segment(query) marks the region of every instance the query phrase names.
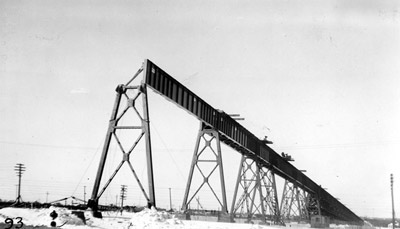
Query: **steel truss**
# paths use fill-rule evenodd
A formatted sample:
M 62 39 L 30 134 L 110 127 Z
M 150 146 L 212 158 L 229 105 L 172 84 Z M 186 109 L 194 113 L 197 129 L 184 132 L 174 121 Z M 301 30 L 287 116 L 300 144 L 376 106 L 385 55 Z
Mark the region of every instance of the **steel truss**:
M 220 140 L 220 136 L 218 131 L 211 129 L 203 123 L 201 123 L 193 155 L 187 183 L 184 197 L 182 207 L 182 211 L 187 213 L 190 207 L 189 206 L 191 202 L 199 192 L 203 188 L 207 185 L 217 200 L 221 208 L 221 214 L 228 214 L 227 208 L 227 204 L 225 184 L 223 169 L 221 150 Z M 209 181 L 211 176 L 218 168 L 219 170 L 221 190 L 221 197 L 219 197 L 212 186 Z M 189 199 L 189 194 L 192 184 L 192 180 L 195 168 L 203 178 L 202 182 L 190 198 Z M 208 159 L 210 158 L 203 159 L 202 155 L 208 148 L 216 158 L 214 159 Z M 206 174 L 202 169 L 205 165 L 211 166 L 213 165 L 212 169 Z M 201 142 L 204 142 L 204 146 L 200 149 Z M 216 150 L 213 147 L 213 142 L 215 142 Z
M 314 194 L 307 194 L 306 197 L 306 206 L 308 215 L 311 219 L 311 216 L 317 215 L 321 216 L 321 208 L 319 198 Z
M 231 208 L 231 213 L 232 221 L 236 216 L 241 217 L 246 217 L 248 222 L 250 222 L 254 219 L 259 219 L 264 223 L 268 221 L 275 224 L 281 224 L 280 213 L 276 188 L 275 176 L 273 172 L 255 161 L 254 160 L 243 155 L 241 160 Z M 236 200 L 239 190 L 243 193 L 237 201 Z
M 138 71 L 130 81 L 125 84 L 118 85 L 116 89 L 116 96 L 108 128 L 96 177 L 92 193 L 91 198 L 88 202 L 88 206 L 96 213 L 98 210 L 99 198 L 100 198 L 125 162 L 129 167 L 141 190 L 148 203 L 148 206 L 155 206 L 154 180 L 153 176 L 152 155 L 150 137 L 147 91 L 145 80 L 144 79 L 140 85 L 132 86 L 130 85 L 145 68 L 146 67 L 138 69 Z M 149 188 L 147 194 L 130 161 L 131 154 L 135 148 L 142 139 L 145 139 L 147 163 L 148 181 Z M 121 161 L 111 176 L 107 181 L 99 193 L 100 184 L 104 169 L 111 142 L 114 138 L 122 154 L 122 159 Z M 139 130 L 136 139 L 132 138 L 131 146 L 128 150 L 121 143 L 119 136 L 124 132 L 130 130 Z M 139 125 L 126 126 L 120 125 L 119 121 L 126 115 L 129 110 L 133 110 L 137 117 L 141 121 Z M 137 108 L 136 103 L 140 97 L 142 100 L 142 114 Z M 123 109 L 123 97 L 125 97 L 127 102 Z M 119 113 L 120 108 L 124 110 Z
M 318 200 L 314 198 L 304 190 L 300 188 L 296 185 L 292 183 L 285 179 L 285 183 L 282 196 L 281 203 L 281 211 L 282 217 L 284 221 L 310 221 L 310 213 L 314 213 L 316 211 L 320 212 L 319 207 Z

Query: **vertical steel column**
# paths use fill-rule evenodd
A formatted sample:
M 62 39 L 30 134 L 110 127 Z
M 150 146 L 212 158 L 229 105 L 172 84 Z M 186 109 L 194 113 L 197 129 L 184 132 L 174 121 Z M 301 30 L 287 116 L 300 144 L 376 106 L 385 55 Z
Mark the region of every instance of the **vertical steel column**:
M 321 207 L 320 203 L 319 196 L 315 199 L 316 203 L 317 211 L 319 216 L 321 216 Z
M 190 169 L 187 183 L 182 205 L 182 211 L 187 212 L 190 203 L 204 185 L 207 184 L 218 201 L 221 207 L 221 211 L 225 214 L 228 213 L 227 209 L 227 205 L 225 185 L 220 144 L 219 134 L 216 130 L 208 129 L 204 123 L 201 123 L 198 135 Z M 219 167 L 222 201 L 222 203 L 216 194 L 208 181 L 210 177 L 213 173 L 217 167 Z M 195 167 L 198 168 L 200 173 L 203 177 L 203 181 L 199 188 L 195 191 L 193 195 L 189 199 L 189 194 L 192 183 L 193 176 Z M 199 168 L 200 168 L 199 162 L 208 162 L 216 164 L 214 168 L 208 175 L 204 175 Z M 216 158 L 215 160 L 200 160 L 199 158 L 200 156 L 206 148 L 210 148 L 214 154 Z M 217 152 L 214 151 L 210 143 L 215 139 L 216 140 Z M 200 150 L 200 144 L 202 138 L 205 142 L 205 146 Z M 208 140 L 203 136 L 210 135 L 212 139 Z
M 226 214 L 228 214 L 227 205 L 226 191 L 225 187 L 225 183 L 224 174 L 222 157 L 220 141 L 220 137 L 218 132 L 214 130 L 210 131 L 210 133 L 216 137 L 217 151 L 217 158 L 218 162 L 217 163 L 219 167 L 220 181 L 221 189 L 222 193 L 222 197 L 223 205 L 221 211 L 222 212 Z
M 235 207 L 236 201 L 239 185 L 241 181 L 241 176 L 242 172 L 243 164 L 246 158 L 243 154 L 242 156 L 239 167 L 238 172 L 237 179 L 234 191 L 234 194 L 232 202 L 230 214 L 231 214 L 231 219 L 233 220 L 235 217 Z
M 318 197 L 316 200 L 317 207 L 318 215 L 321 216 L 321 207 L 320 202 Z
M 289 181 L 285 180 L 285 182 L 281 198 L 280 210 L 282 217 L 283 220 L 287 218 L 287 209 L 288 201 L 292 198 L 288 198 L 287 193 L 288 192 L 287 189 L 288 189 L 287 182 Z
M 300 220 L 302 217 L 302 212 L 300 202 L 299 190 L 296 186 L 295 191 L 295 195 L 297 204 L 299 221 L 300 221 Z
M 150 200 L 148 204 L 149 209 L 152 206 L 156 206 L 155 196 L 154 181 L 153 169 L 152 152 L 151 148 L 150 127 L 149 112 L 148 108 L 147 87 L 145 81 L 146 83 L 147 67 L 147 61 L 145 61 L 143 66 L 144 70 L 144 76 L 141 87 L 142 92 L 143 110 L 144 116 L 142 121 L 142 125 L 144 129 L 146 146 L 147 168 L 148 178 L 149 192 L 149 196 Z
M 88 200 L 88 207 L 92 208 L 93 212 L 98 210 L 98 193 L 102 176 L 107 157 L 108 151 L 112 137 L 113 134 L 118 121 L 116 119 L 121 99 L 121 97 L 124 92 L 122 85 L 118 85 L 116 89 L 117 94 L 115 100 L 114 105 L 109 123 L 108 129 L 106 135 L 105 142 L 103 148 L 101 157 L 93 189 L 91 197 L 92 198 Z
M 249 210 L 251 217 L 257 213 L 257 212 L 262 214 L 265 221 L 265 212 L 261 212 L 260 213 L 259 208 L 255 207 L 257 208 L 253 211 L 253 209 L 255 205 L 255 199 L 257 191 L 260 191 L 261 187 L 260 178 L 260 170 L 259 166 L 257 162 L 254 162 L 256 168 L 255 175 L 255 182 L 253 191 L 252 196 L 250 199 L 250 205 Z M 263 209 L 263 202 L 261 197 L 258 207 L 260 207 L 260 205 Z M 262 192 L 260 192 L 261 195 L 262 197 Z M 249 219 L 250 221 L 250 218 Z
M 271 171 L 272 183 L 273 184 L 274 198 L 275 205 L 273 207 L 275 214 L 275 223 L 279 224 L 283 224 L 279 205 L 277 190 L 276 185 L 275 176 L 274 172 Z
M 200 126 L 198 134 L 194 151 L 192 158 L 191 166 L 190 169 L 187 184 L 186 182 L 186 187 L 182 205 L 182 209 L 185 213 L 189 208 L 190 200 L 188 203 L 188 198 L 192 180 L 193 178 L 194 169 L 197 163 L 198 157 L 199 147 L 201 139 L 203 135 L 203 123 L 200 123 Z
M 258 189 L 260 202 L 261 209 L 262 221 L 264 224 L 266 221 L 266 216 L 267 218 L 265 206 L 266 207 L 268 206 L 264 203 L 265 197 L 264 199 L 263 191 L 262 187 L 263 187 L 262 183 L 263 177 L 260 176 L 264 176 L 263 170 L 261 166 L 262 165 L 257 164 L 256 172 L 257 174 L 256 181 L 258 185 Z M 265 194 L 268 195 L 268 191 L 267 189 Z M 261 172 L 262 170 L 262 174 Z

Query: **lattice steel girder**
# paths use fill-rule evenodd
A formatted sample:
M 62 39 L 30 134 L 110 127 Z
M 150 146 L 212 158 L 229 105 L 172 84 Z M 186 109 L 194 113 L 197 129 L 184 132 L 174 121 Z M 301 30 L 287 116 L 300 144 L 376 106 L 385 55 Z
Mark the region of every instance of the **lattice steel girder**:
M 224 213 L 228 213 L 227 208 L 227 204 L 225 184 L 220 143 L 219 134 L 216 130 L 210 128 L 203 123 L 201 123 L 197 139 L 190 169 L 184 197 L 182 207 L 182 209 L 185 213 L 189 208 L 190 204 L 197 194 L 203 187 L 204 185 L 208 186 L 221 207 L 221 211 Z M 221 189 L 221 198 L 218 196 L 209 182 L 209 179 L 214 172 L 219 168 L 220 181 Z M 192 184 L 193 175 L 195 171 L 195 167 L 202 177 L 203 181 L 197 189 L 189 199 L 189 195 Z M 211 150 L 215 157 L 215 160 L 204 160 L 200 159 L 201 154 L 207 149 Z M 204 174 L 202 170 L 201 171 L 201 166 L 203 163 L 214 164 L 213 168 L 208 174 Z M 214 140 L 217 149 L 215 151 L 211 144 Z M 203 148 L 200 149 L 200 144 L 202 141 L 205 143 Z M 210 136 L 211 138 L 207 140 L 206 136 Z
M 306 201 L 307 211 L 310 217 L 314 215 L 321 215 L 321 212 L 320 203 L 317 196 L 314 194 L 306 194 Z
M 285 160 L 271 148 L 265 144 L 253 134 L 224 112 L 214 108 L 179 82 L 149 60 L 145 60 L 146 66 L 146 79 L 145 83 L 161 95 L 187 111 L 198 119 L 219 132 L 221 141 L 235 149 L 239 152 L 262 163 L 263 167 L 268 167 L 276 174 L 285 179 L 290 181 L 309 193 L 317 194 L 320 199 L 324 200 L 322 206 L 330 211 L 333 217 L 340 215 L 344 217 L 346 221 L 357 222 L 361 224 L 364 222 L 360 218 L 345 206 L 291 164 Z

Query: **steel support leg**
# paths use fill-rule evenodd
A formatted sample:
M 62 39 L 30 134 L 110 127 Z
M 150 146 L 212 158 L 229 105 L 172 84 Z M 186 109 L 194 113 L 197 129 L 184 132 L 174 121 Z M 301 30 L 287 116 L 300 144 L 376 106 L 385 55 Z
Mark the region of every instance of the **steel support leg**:
M 88 207 L 90 207 L 95 213 L 98 209 L 98 200 L 99 198 L 98 193 L 102 176 L 104 169 L 110 144 L 112 137 L 113 133 L 118 122 L 116 119 L 118 112 L 122 94 L 124 93 L 123 89 L 120 84 L 116 90 L 117 94 L 115 100 L 114 105 L 109 123 L 108 129 L 106 134 L 105 143 L 104 142 L 102 153 L 95 180 L 91 197 L 92 198 L 88 200 Z
M 246 217 L 249 223 L 257 212 L 261 214 L 266 213 L 260 209 L 256 208 L 256 212 L 253 211 L 255 202 L 256 192 L 259 192 L 260 188 L 260 182 L 259 169 L 255 161 L 243 155 L 240 164 L 234 195 L 231 207 L 231 219 L 235 218 L 236 214 L 239 214 L 239 217 Z M 240 189 L 242 193 L 238 200 L 236 202 L 237 195 Z M 258 198 L 261 198 L 262 194 L 260 192 Z M 259 209 L 262 212 L 258 212 Z
M 321 215 L 321 211 L 320 202 L 318 196 L 314 194 L 308 194 L 306 197 L 306 206 L 309 217 L 316 215 L 322 216 Z
M 261 216 L 260 220 L 263 222 L 269 221 L 275 224 L 281 224 L 278 200 L 276 189 L 275 177 L 272 171 L 262 166 L 253 160 L 243 155 L 241 160 L 231 208 L 231 216 L 232 220 L 237 216 L 242 217 L 246 217 L 250 223 L 256 215 Z M 242 192 L 240 199 L 236 200 L 239 190 Z
M 88 202 L 88 206 L 93 210 L 95 216 L 102 216 L 98 212 L 99 199 L 125 162 L 127 162 L 144 196 L 148 202 L 148 206 L 155 206 L 154 180 L 153 175 L 152 157 L 150 135 L 147 93 L 146 84 L 143 83 L 137 86 L 132 86 L 128 85 L 143 71 L 142 67 L 127 84 L 118 86 L 116 90 L 117 93 L 111 117 L 109 124 L 96 177 L 92 193 L 91 198 Z M 145 138 L 147 162 L 149 195 L 145 191 L 130 161 L 130 155 L 142 138 L 143 136 Z M 99 192 L 100 185 L 107 157 L 112 140 L 114 140 L 122 153 L 122 160 L 106 183 L 101 191 Z M 116 131 L 132 130 L 131 129 L 141 130 L 136 139 L 128 150 L 121 142 Z M 135 126 L 125 126 L 119 125 L 120 118 L 123 118 L 128 110 L 133 110 L 140 122 L 141 123 Z M 141 95 L 142 99 L 143 113 L 140 113 L 135 105 Z M 122 104 L 122 98 L 125 98 L 126 102 L 125 108 L 119 112 Z M 128 92 L 132 92 L 133 96 L 127 93 Z
M 207 128 L 205 124 L 201 123 L 200 128 L 198 135 L 194 152 L 190 169 L 187 183 L 182 205 L 182 211 L 187 212 L 189 209 L 189 205 L 194 198 L 198 193 L 205 185 L 209 186 L 211 191 L 219 203 L 221 207 L 221 211 L 223 214 L 227 214 L 227 205 L 225 185 L 223 169 L 222 158 L 220 144 L 219 133 L 215 130 Z M 218 196 L 209 182 L 209 178 L 214 172 L 219 167 L 220 179 L 222 201 Z M 203 178 L 203 182 L 201 184 L 193 194 L 189 198 L 189 195 L 192 184 L 193 175 L 195 171 L 195 167 Z M 212 160 L 203 160 L 201 156 L 206 149 L 210 149 L 216 158 Z M 209 174 L 204 174 L 201 169 L 201 165 L 204 163 L 213 164 L 215 165 Z M 213 141 L 217 142 L 216 143 L 217 150 L 215 151 L 212 146 Z M 200 143 L 205 142 L 205 146 L 200 150 Z M 212 137 L 208 141 L 206 138 L 206 136 Z
M 310 220 L 310 216 L 309 211 L 307 206 L 308 202 L 306 192 L 298 187 L 292 183 L 286 180 L 282 196 L 281 205 L 281 214 L 284 220 L 289 221 L 306 221 Z
M 148 181 L 149 189 L 149 195 L 150 200 L 148 202 L 148 207 L 151 208 L 152 206 L 156 207 L 155 193 L 154 184 L 153 167 L 152 152 L 151 148 L 150 127 L 150 123 L 148 105 L 147 93 L 147 89 L 146 84 L 143 83 L 141 89 L 143 94 L 142 96 L 143 106 L 143 110 L 144 116 L 142 120 L 143 131 L 145 135 L 146 148 L 147 166 Z
M 237 209 L 235 210 L 237 194 L 238 194 L 238 190 L 242 180 L 243 166 L 246 159 L 246 158 L 243 154 L 242 156 L 238 171 L 237 179 L 235 187 L 234 194 L 232 202 L 230 214 L 231 214 L 231 221 L 233 221 L 235 217 L 236 211 Z M 246 191 L 247 193 L 247 189 L 245 189 Z M 243 186 L 246 187 L 246 185 Z
M 285 180 L 285 183 L 282 196 L 281 203 L 281 209 L 282 219 L 285 221 L 289 221 L 293 220 L 297 217 L 299 217 L 299 213 L 296 199 L 297 191 L 297 187 L 289 181 Z
M 308 207 L 307 192 L 302 189 L 298 188 L 298 192 L 297 196 L 299 209 L 300 213 L 300 220 L 303 221 L 309 221 L 310 219 L 310 215 L 308 211 Z
M 261 171 L 260 175 L 262 179 L 261 185 L 264 186 L 262 190 L 266 190 L 263 193 L 263 202 L 266 207 L 265 206 L 266 214 L 271 218 L 267 219 L 269 220 L 275 224 L 279 224 L 280 225 L 284 223 L 281 219 L 281 215 L 279 206 L 277 190 L 276 186 L 275 175 L 272 170 L 270 170 L 266 168 L 262 168 Z

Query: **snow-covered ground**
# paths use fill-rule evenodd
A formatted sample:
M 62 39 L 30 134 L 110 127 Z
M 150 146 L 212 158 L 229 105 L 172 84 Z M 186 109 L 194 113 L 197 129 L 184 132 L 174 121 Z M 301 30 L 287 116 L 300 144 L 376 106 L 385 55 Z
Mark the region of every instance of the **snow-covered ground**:
M 176 229 L 180 228 L 199 229 L 207 228 L 208 229 L 262 229 L 285 228 L 281 226 L 270 226 L 255 224 L 229 223 L 188 220 L 180 220 L 170 213 L 163 211 L 158 211 L 154 209 L 146 209 L 137 213 L 125 212 L 121 213 L 113 212 L 103 212 L 103 219 L 94 218 L 89 210 L 84 212 L 86 224 L 69 210 L 64 208 L 51 207 L 47 209 L 6 208 L 0 209 L 0 225 L 8 218 L 13 219 L 16 226 L 19 225 L 18 220 L 22 221 L 24 225 L 37 226 L 46 226 L 50 227 L 51 222 L 54 221 L 56 225 L 66 229 L 70 228 L 85 229 L 114 229 L 155 228 Z M 286 227 L 298 229 L 305 228 L 309 229 L 309 224 L 291 224 Z M 55 210 L 59 217 L 53 220 L 49 214 Z M 348 228 L 343 226 L 331 225 L 331 228 Z
M 54 221 L 56 225 L 66 229 L 70 228 L 85 229 L 92 229 L 97 228 L 106 229 L 110 228 L 114 229 L 153 228 L 164 228 L 169 229 L 186 228 L 201 229 L 199 228 L 218 229 L 252 229 L 273 228 L 270 226 L 265 226 L 252 224 L 229 223 L 186 220 L 180 220 L 170 213 L 163 211 L 158 211 L 154 209 L 146 209 L 137 213 L 123 212 L 122 214 L 114 212 L 103 212 L 103 219 L 94 218 L 90 211 L 84 211 L 86 224 L 69 210 L 64 208 L 51 207 L 47 209 L 34 209 L 12 208 L 6 208 L 0 209 L 0 223 L 4 223 L 7 218 L 14 219 L 14 225 L 17 225 L 17 217 L 21 217 L 22 221 L 24 225 L 39 226 L 46 226 L 50 227 L 50 223 L 54 220 L 50 217 L 50 213 L 54 211 L 59 215 Z

